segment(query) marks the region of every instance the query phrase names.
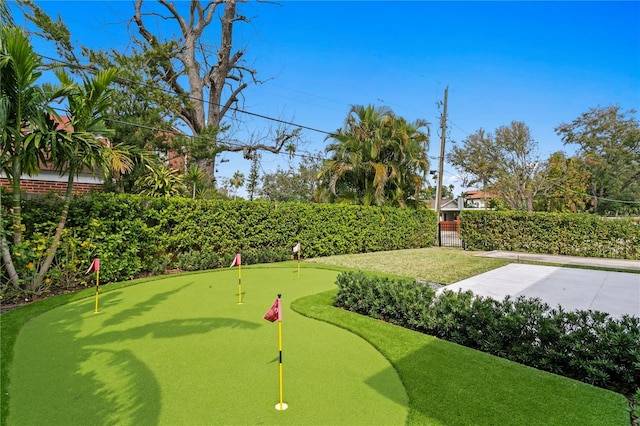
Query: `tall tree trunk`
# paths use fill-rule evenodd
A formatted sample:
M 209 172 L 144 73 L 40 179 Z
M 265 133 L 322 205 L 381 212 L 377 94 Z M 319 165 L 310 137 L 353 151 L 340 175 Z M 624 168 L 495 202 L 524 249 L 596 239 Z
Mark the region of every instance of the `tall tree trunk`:
M 12 198 L 13 202 L 10 216 L 12 221 L 13 241 L 14 245 L 19 245 L 22 241 L 22 233 L 21 210 L 21 172 L 22 174 L 20 159 L 16 156 L 13 160 L 12 170 L 13 176 L 11 181 L 12 189 Z
M 529 212 L 533 212 L 533 196 L 529 195 L 528 195 L 526 199 L 527 207 L 527 211 Z
M 9 279 L 14 288 L 18 289 L 20 288 L 19 281 L 19 276 L 13 264 L 10 251 L 5 236 L 0 241 L 0 248 L 6 271 L 9 276 Z
M 6 271 L 9 277 L 10 282 L 14 288 L 19 289 L 19 276 L 15 268 L 4 232 L 4 227 L 2 202 L 2 198 L 0 195 L 0 234 L 2 237 L 0 240 L 0 254 L 4 263 Z
M 46 274 L 48 271 L 52 263 L 60 243 L 61 238 L 65 225 L 69 210 L 72 192 L 74 171 L 70 169 L 65 197 L 62 210 L 53 240 L 45 258 L 33 280 L 27 285 L 27 289 L 34 291 L 41 288 Z

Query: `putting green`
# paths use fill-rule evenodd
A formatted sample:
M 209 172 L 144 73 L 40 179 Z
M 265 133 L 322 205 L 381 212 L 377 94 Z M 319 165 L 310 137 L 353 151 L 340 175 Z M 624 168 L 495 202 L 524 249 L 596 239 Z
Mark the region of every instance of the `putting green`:
M 399 377 L 384 357 L 361 338 L 339 328 L 298 315 L 289 309 L 289 304 L 297 298 L 333 288 L 337 271 L 303 268 L 298 278 L 294 263 L 270 266 L 242 268 L 243 305 L 238 304 L 238 278 L 236 269 L 168 277 L 105 293 L 100 296 L 99 313 L 94 315 L 94 299 L 90 298 L 59 307 L 35 318 L 23 327 L 16 341 L 10 379 L 9 425 L 72 425 L 89 424 L 112 425 L 208 425 L 212 424 L 379 425 L 406 424 L 408 399 Z M 279 292 L 283 296 L 283 393 L 287 411 L 279 411 L 274 408 L 279 401 L 278 325 L 262 318 Z

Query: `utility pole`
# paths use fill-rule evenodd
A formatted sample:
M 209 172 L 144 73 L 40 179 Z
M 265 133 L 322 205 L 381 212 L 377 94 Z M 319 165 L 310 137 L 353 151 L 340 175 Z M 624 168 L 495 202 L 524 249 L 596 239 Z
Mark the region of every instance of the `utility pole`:
M 442 199 L 442 186 L 444 162 L 445 149 L 447 113 L 448 91 L 448 85 L 445 89 L 444 94 L 443 113 L 441 117 L 441 121 L 440 125 L 441 129 L 441 140 L 439 161 L 438 178 L 438 182 L 436 192 L 436 211 L 438 224 L 439 224 L 440 218 Z

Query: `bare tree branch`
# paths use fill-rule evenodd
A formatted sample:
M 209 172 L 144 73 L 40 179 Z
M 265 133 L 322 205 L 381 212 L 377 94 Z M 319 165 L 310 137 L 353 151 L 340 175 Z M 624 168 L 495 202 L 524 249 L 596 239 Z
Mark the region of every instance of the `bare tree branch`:
M 204 3 L 197 0 L 191 0 L 188 11 L 180 10 L 178 6 L 169 0 L 157 0 L 168 12 L 168 19 L 175 21 L 179 29 L 179 41 L 162 42 L 148 30 L 143 21 L 142 7 L 144 0 L 136 0 L 134 20 L 142 37 L 160 57 L 151 67 L 150 74 L 156 76 L 176 94 L 180 100 L 180 106 L 172 110 L 191 130 L 195 136 L 220 128 L 223 120 L 227 115 L 236 112 L 239 99 L 243 99 L 243 92 L 250 83 L 258 84 L 257 71 L 243 62 L 247 49 L 234 49 L 233 33 L 234 25 L 239 22 L 249 23 L 253 19 L 236 12 L 238 0 L 215 0 Z M 271 138 L 272 144 L 263 143 L 235 146 L 220 144 L 215 135 L 210 140 L 213 166 L 210 170 L 215 171 L 215 154 L 225 151 L 236 152 L 262 150 L 278 153 L 284 144 L 284 132 Z M 209 52 L 203 41 L 205 31 L 217 16 L 220 22 L 219 39 L 215 52 Z M 174 49 L 166 58 L 161 57 L 168 45 Z M 179 49 L 169 44 L 179 42 Z M 219 13 L 215 13 L 218 6 L 223 7 Z M 183 69 L 178 69 L 181 63 Z

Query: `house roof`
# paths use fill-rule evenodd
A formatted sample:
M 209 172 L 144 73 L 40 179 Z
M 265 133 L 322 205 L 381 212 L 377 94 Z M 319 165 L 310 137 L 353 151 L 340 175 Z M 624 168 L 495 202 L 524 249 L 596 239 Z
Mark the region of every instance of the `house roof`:
M 459 208 L 457 199 L 442 199 L 441 202 L 441 211 L 459 211 Z M 436 206 L 436 201 L 434 200 L 429 200 L 429 208 L 433 210 L 435 210 Z
M 70 132 L 74 132 L 73 126 L 69 123 L 71 123 L 71 117 L 64 115 L 55 116 L 50 114 L 50 117 L 56 125 L 56 130 L 65 130 Z M 54 166 L 47 161 L 44 163 L 40 162 L 39 167 L 41 171 L 54 171 Z M 102 136 L 97 136 L 97 140 L 107 147 L 111 146 L 109 139 Z M 90 170 L 85 168 L 80 172 L 86 174 L 93 174 Z
M 463 195 L 466 200 L 481 199 L 487 198 L 491 198 L 495 197 L 495 195 L 479 190 L 473 190 L 469 191 L 465 191 Z
M 60 116 L 56 117 L 52 115 L 49 117 L 57 124 L 56 129 L 57 130 L 64 130 L 73 131 L 73 126 L 70 125 L 71 119 L 70 117 L 66 116 Z

